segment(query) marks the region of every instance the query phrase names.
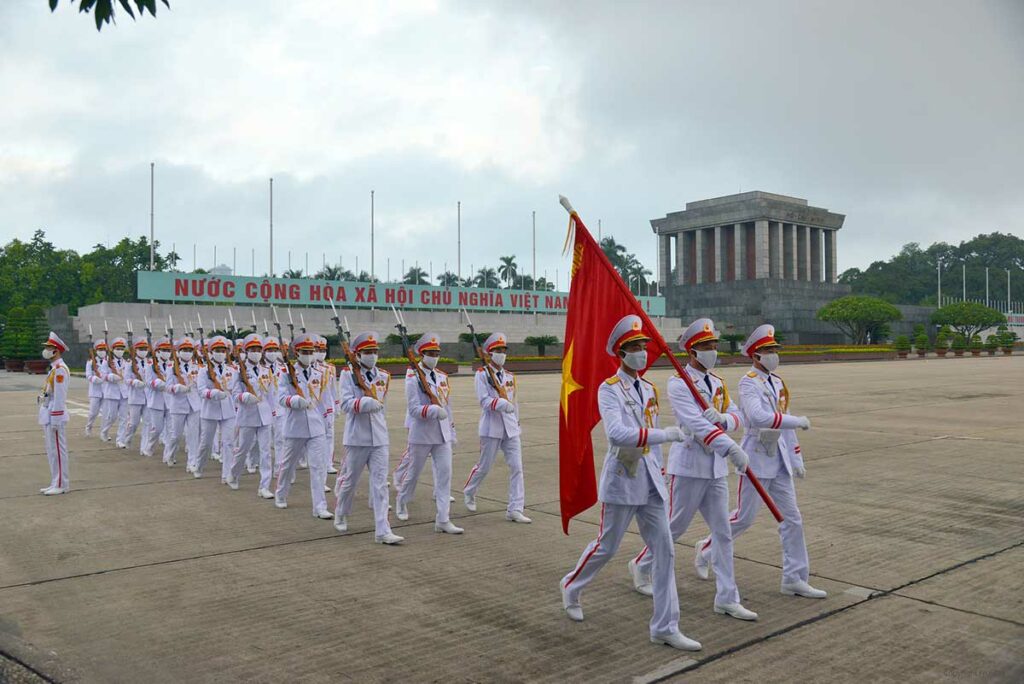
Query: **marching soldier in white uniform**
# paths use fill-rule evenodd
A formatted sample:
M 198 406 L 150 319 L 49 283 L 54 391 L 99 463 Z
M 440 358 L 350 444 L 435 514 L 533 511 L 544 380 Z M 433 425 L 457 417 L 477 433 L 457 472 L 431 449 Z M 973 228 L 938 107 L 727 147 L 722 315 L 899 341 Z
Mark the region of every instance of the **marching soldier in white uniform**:
M 450 390 L 447 374 L 436 369 L 440 354 L 440 337 L 435 333 L 425 333 L 415 344 L 415 352 L 422 357 L 418 365 L 430 391 L 429 397 L 421 385 L 419 375 L 412 369 L 408 369 L 405 380 L 405 390 L 407 409 L 405 425 L 409 429 L 405 466 L 400 474 L 396 472 L 395 482 L 397 491 L 395 505 L 397 518 L 407 520 L 409 516 L 407 506 L 412 501 L 418 480 L 429 456 L 431 460 L 434 485 L 433 497 L 436 507 L 434 530 L 438 533 L 461 534 L 465 531 L 450 521 L 450 503 L 452 447 L 456 440 L 452 413 L 448 401 Z
M 330 394 L 330 406 L 325 419 L 325 454 L 327 458 L 327 474 L 338 474 L 334 459 L 335 447 L 335 425 L 339 402 L 338 375 L 336 367 L 326 361 L 328 349 L 327 339 L 317 334 L 316 339 L 316 350 L 314 354 L 316 366 L 324 373 L 327 390 Z
M 509 471 L 508 502 L 505 519 L 519 523 L 531 523 L 531 519 L 524 515 L 525 493 L 516 382 L 513 374 L 504 369 L 507 349 L 507 339 L 503 332 L 494 332 L 484 341 L 483 346 L 493 364 L 490 369 L 481 367 L 475 375 L 475 388 L 478 401 L 481 407 L 481 415 L 478 428 L 481 448 L 480 458 L 473 468 L 464 487 L 464 502 L 468 510 L 477 511 L 476 493 L 492 467 L 499 449 L 504 455 Z M 499 394 L 498 386 L 504 395 Z
M 262 337 L 253 332 L 243 339 L 244 356 L 232 392 L 235 400 L 238 404 L 237 421 L 239 446 L 232 462 L 229 484 L 233 483 L 237 486 L 243 465 L 254 451 L 258 453 L 260 481 L 257 494 L 260 498 L 271 499 L 274 495 L 270 488 L 273 469 L 271 454 L 271 425 L 273 418 L 271 402 L 276 400 L 276 384 L 270 368 L 262 363 Z
M 176 348 L 177 359 L 172 363 L 172 372 L 166 376 L 166 391 L 170 394 L 169 421 L 165 421 L 167 430 L 163 461 L 169 468 L 176 464 L 176 452 L 181 438 L 185 439 L 187 463 L 192 465 L 198 460 L 200 427 L 199 422 L 200 401 L 198 391 L 199 365 L 193 360 L 194 344 L 190 337 L 184 337 L 177 341 Z
M 113 356 L 107 358 L 101 368 L 105 383 L 103 387 L 103 400 L 102 419 L 100 435 L 101 441 L 108 442 L 113 441 L 109 433 L 116 423 L 124 418 L 126 404 L 128 393 L 124 380 L 125 371 L 127 364 L 123 357 L 128 343 L 124 338 L 118 337 L 113 340 L 111 344 Z
M 405 538 L 393 533 L 388 520 L 388 490 L 387 479 L 389 448 L 389 439 L 385 409 L 385 403 L 391 376 L 386 370 L 376 368 L 379 334 L 368 330 L 353 337 L 352 350 L 357 356 L 358 364 L 354 369 L 342 371 L 340 406 L 346 417 L 343 438 L 346 455 L 336 485 L 337 497 L 334 525 L 339 532 L 346 532 L 358 481 L 364 468 L 369 469 L 370 495 L 375 522 L 375 542 L 391 545 L 401 543 Z
M 86 362 L 85 371 L 85 376 L 89 384 L 88 388 L 89 408 L 84 434 L 90 436 L 96 420 L 100 414 L 104 395 L 103 390 L 105 382 L 101 373 L 101 368 L 105 363 L 107 351 L 107 346 L 105 340 L 98 340 L 93 343 L 93 357 Z
M 731 401 L 724 380 L 710 371 L 716 364 L 719 335 L 711 319 L 701 318 L 691 323 L 680 339 L 680 348 L 690 356 L 685 370 L 708 405 L 706 410 L 701 409 L 684 381 L 677 376 L 668 380 L 668 397 L 677 421 L 684 431 L 685 441 L 670 446 L 666 472 L 670 476 L 668 510 L 673 541 L 678 540 L 686 531 L 695 513 L 699 511 L 711 530 L 716 547 L 712 557 L 716 575 L 716 595 L 714 601 L 714 612 L 746 620 L 757 620 L 757 614 L 743 607 L 734 578 L 732 540 L 729 519 L 729 502 L 726 459 L 733 463 L 739 473 L 745 471 L 749 460 L 746 454 L 726 433 L 741 428 L 740 412 Z M 651 595 L 650 574 L 654 553 L 647 546 L 628 565 L 637 592 Z
M 198 376 L 198 391 L 201 401 L 200 416 L 201 420 L 200 445 L 197 459 L 190 460 L 188 469 L 197 479 L 202 477 L 202 471 L 211 455 L 218 429 L 220 431 L 221 481 L 235 491 L 239 488 L 239 481 L 231 476 L 234 448 L 235 418 L 235 406 L 232 394 L 238 370 L 228 361 L 228 351 L 231 347 L 230 341 L 222 336 L 213 336 L 207 363 Z
M 151 457 L 158 440 L 164 432 L 167 415 L 173 397 L 169 392 L 169 378 L 173 378 L 174 368 L 171 359 L 173 345 L 166 336 L 155 341 L 155 356 L 152 364 L 147 366 L 144 379 L 149 390 L 147 397 L 146 416 L 148 424 L 141 437 L 140 454 L 146 457 Z
M 620 359 L 620 370 L 602 384 L 598 391 L 598 403 L 609 445 L 600 480 L 598 495 L 602 507 L 598 537 L 586 547 L 576 565 L 560 582 L 563 606 L 570 620 L 583 621 L 580 594 L 616 552 L 631 522 L 635 517 L 642 538 L 655 553 L 652 569 L 654 605 L 650 628 L 650 641 L 684 650 L 699 650 L 702 644 L 683 635 L 678 629 L 679 607 L 674 568 L 674 551 L 666 510 L 667 493 L 661 469 L 661 444 L 668 441 L 680 442 L 685 437 L 677 427 L 658 429 L 658 395 L 654 386 L 638 374 L 647 367 L 646 343 L 649 339 L 638 316 L 628 314 L 612 330 L 606 348 L 607 353 Z
M 50 485 L 40 489 L 40 493 L 46 495 L 57 495 L 66 493 L 70 490 L 69 469 L 69 457 L 65 432 L 68 419 L 66 404 L 68 387 L 70 380 L 70 371 L 62 359 L 62 354 L 67 351 L 67 346 L 52 330 L 43 346 L 42 357 L 50 361 L 50 368 L 38 401 L 38 422 L 42 426 L 51 475 Z
M 323 373 L 313 366 L 315 345 L 312 335 L 304 333 L 294 339 L 294 349 L 299 360 L 281 377 L 279 403 L 287 412 L 284 429 L 285 457 L 278 469 L 275 496 L 275 507 L 287 509 L 287 496 L 300 458 L 305 457 L 309 467 L 311 497 L 314 517 L 333 521 L 334 515 L 328 510 L 323 484 L 326 479 L 326 459 L 324 453 L 326 404 Z
M 280 394 L 280 382 L 282 375 L 287 373 L 286 367 L 282 359 L 280 344 L 277 338 L 273 336 L 267 336 L 264 340 L 264 358 L 273 379 L 273 395 L 270 400 L 272 408 L 272 426 L 271 435 L 274 454 L 275 472 L 279 469 L 283 460 L 284 450 L 284 423 L 286 410 L 279 404 Z
M 127 410 L 125 419 L 121 421 L 116 442 L 118 448 L 127 449 L 143 417 L 143 413 L 147 403 L 147 393 L 145 379 L 148 351 L 148 344 L 145 338 L 141 338 L 133 344 L 132 357 L 126 364 L 124 381 L 128 394 L 126 406 Z
M 783 553 L 781 592 L 786 595 L 795 595 L 811 598 L 825 598 L 827 593 L 809 585 L 809 563 L 800 511 L 797 505 L 793 477 L 804 478 L 805 469 L 795 429 L 810 429 L 810 420 L 806 417 L 789 415 L 790 393 L 782 378 L 774 373 L 779 364 L 779 345 L 774 338 L 774 326 L 765 324 L 756 328 L 742 347 L 742 352 L 753 360 L 753 368 L 739 381 L 740 407 L 746 432 L 740 446 L 750 455 L 750 466 L 774 501 L 784 518 L 778 529 Z M 744 492 L 744 477 L 740 476 L 737 508 L 730 517 L 732 537 L 736 538 L 752 525 L 761 506 L 761 499 L 753 492 Z M 713 536 L 700 543 L 702 561 L 713 555 L 717 541 Z

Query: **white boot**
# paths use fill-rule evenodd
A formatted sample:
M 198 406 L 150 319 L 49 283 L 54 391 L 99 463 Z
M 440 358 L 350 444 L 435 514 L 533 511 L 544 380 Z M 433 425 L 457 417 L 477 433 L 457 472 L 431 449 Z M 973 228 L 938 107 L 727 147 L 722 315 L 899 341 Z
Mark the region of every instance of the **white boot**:
M 334 520 L 334 527 L 337 531 L 342 533 L 347 532 L 348 528 L 347 517 L 345 516 L 335 515 Z
M 392 532 L 386 534 L 381 536 L 375 536 L 375 543 L 378 543 L 388 545 L 396 545 L 401 543 L 404 541 L 404 537 L 397 535 Z
M 680 650 L 689 651 L 698 651 L 702 649 L 702 645 L 698 641 L 688 638 L 680 632 L 675 632 L 665 635 L 652 635 L 650 639 L 652 643 L 668 645 Z
M 464 533 L 464 529 L 456 526 L 449 521 L 442 523 L 435 523 L 434 528 L 435 532 L 458 535 Z
M 821 599 L 827 597 L 827 592 L 814 588 L 805 581 L 800 581 L 791 583 L 783 583 L 781 586 L 781 593 L 785 595 L 795 595 L 808 598 Z
M 526 524 L 532 523 L 532 519 L 526 516 L 520 511 L 511 511 L 506 513 L 506 520 L 517 523 Z
M 402 503 L 396 502 L 396 516 L 399 520 L 404 521 L 409 520 L 409 514 L 406 505 Z
M 475 496 L 467 494 L 464 494 L 464 503 L 467 510 L 471 512 L 477 512 L 477 506 Z
M 582 622 L 584 618 L 582 608 L 578 602 L 571 602 L 564 587 L 563 588 L 560 583 L 560 589 L 562 598 L 563 608 L 570 619 L 577 622 Z

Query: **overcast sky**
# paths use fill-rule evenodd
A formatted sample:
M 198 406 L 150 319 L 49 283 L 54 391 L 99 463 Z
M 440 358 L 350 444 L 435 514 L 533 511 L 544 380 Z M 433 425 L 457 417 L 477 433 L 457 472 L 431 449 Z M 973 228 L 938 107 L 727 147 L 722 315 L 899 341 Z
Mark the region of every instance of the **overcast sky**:
M 891 256 L 905 242 L 959 241 L 993 229 L 1024 236 L 1024 3 L 1019 0 L 906 1 L 508 2 L 257 0 L 233 2 L 171 0 L 172 10 L 102 29 L 63 1 L 52 15 L 45 0 L 2 0 L 0 9 L 0 239 L 25 238 L 40 227 L 59 245 L 79 250 L 149 232 L 149 162 L 156 162 L 156 232 L 165 247 L 174 243 L 191 269 L 193 243 L 199 242 L 199 267 L 213 266 L 213 245 L 224 263 L 238 247 L 238 273 L 250 273 L 250 249 L 255 247 L 257 274 L 267 271 L 267 178 L 274 179 L 275 269 L 281 272 L 291 248 L 293 266 L 319 268 L 321 260 L 369 269 L 370 189 L 376 192 L 376 272 L 397 277 L 401 264 L 456 268 L 456 201 L 463 201 L 462 274 L 513 253 L 529 273 L 531 210 L 537 211 L 537 271 L 565 284 L 567 261 L 560 255 L 567 221 L 556 195 L 567 194 L 595 233 L 598 222 L 655 270 L 656 243 L 648 222 L 695 200 L 757 189 L 793 195 L 848 216 L 839 238 L 839 270 Z

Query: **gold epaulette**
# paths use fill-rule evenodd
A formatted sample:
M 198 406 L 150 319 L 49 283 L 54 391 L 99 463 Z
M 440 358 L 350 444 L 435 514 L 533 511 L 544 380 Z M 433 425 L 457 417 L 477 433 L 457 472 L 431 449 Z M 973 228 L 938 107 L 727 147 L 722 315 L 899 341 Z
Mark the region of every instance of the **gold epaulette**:
M 619 376 L 616 375 L 609 378 L 604 381 L 607 384 L 612 385 L 617 383 L 621 380 Z
M 758 374 L 754 371 L 751 371 L 746 374 L 746 377 L 753 378 L 757 378 Z

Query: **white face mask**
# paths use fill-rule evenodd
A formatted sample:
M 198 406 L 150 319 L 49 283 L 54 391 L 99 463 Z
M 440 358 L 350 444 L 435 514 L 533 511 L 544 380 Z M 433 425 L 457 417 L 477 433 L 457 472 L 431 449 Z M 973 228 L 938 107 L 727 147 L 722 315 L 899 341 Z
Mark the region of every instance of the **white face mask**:
M 194 352 L 188 351 L 179 351 L 179 359 L 184 362 L 187 362 L 191 360 Z
M 504 366 L 507 356 L 506 352 L 495 352 L 491 354 L 491 359 L 495 365 L 500 367 Z
M 764 368 L 769 372 L 775 371 L 778 367 L 780 362 L 780 358 L 778 353 L 763 353 L 759 355 L 759 361 Z
M 260 361 L 262 354 L 260 351 L 249 351 L 246 355 L 250 363 L 256 364 Z
M 699 350 L 695 352 L 697 360 L 705 369 L 709 371 L 714 368 L 717 361 L 717 350 Z
M 298 354 L 299 363 L 305 367 L 308 367 L 312 363 L 313 359 L 313 354 L 309 353 Z
M 116 348 L 113 351 L 114 356 L 118 358 L 118 359 L 123 358 L 125 351 L 124 349 Z
M 373 354 L 365 353 L 360 355 L 360 364 L 368 369 L 372 368 L 377 364 L 378 354 Z
M 326 357 L 326 352 L 315 352 L 314 356 L 317 361 L 324 361 Z
M 51 360 L 56 354 L 56 350 L 51 347 L 45 347 L 42 351 L 42 357 L 47 360 Z
M 147 358 L 148 354 L 148 350 L 146 349 L 140 349 L 135 352 L 135 353 L 138 358 L 143 359 Z
M 215 362 L 219 364 L 223 364 L 226 359 L 226 352 L 213 352 L 212 357 Z
M 106 358 L 106 351 L 104 350 L 96 350 L 96 355 L 98 359 L 102 360 Z
M 158 352 L 159 358 L 163 361 L 168 361 L 171 357 L 171 352 L 166 350 L 162 350 Z
M 425 367 L 432 370 L 438 365 L 439 357 L 423 355 L 422 362 Z
M 648 356 L 646 350 L 640 350 L 642 351 L 628 352 L 624 353 L 622 358 L 625 365 L 632 370 L 639 371 L 644 369 L 647 365 Z
M 276 351 L 265 351 L 265 356 L 268 361 L 273 363 L 279 360 L 280 356 L 280 352 Z

